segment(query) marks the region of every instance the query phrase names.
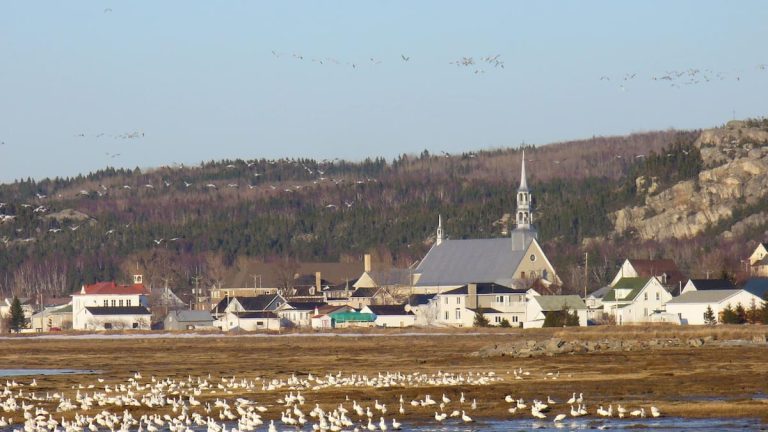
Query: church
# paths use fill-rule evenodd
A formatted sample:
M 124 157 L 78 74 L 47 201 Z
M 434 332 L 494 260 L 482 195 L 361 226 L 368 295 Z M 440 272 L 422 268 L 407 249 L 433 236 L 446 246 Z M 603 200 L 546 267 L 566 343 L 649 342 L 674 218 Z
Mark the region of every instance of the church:
M 525 170 L 525 157 L 523 152 L 520 183 L 517 193 L 517 208 L 515 214 L 516 226 L 509 237 L 486 239 L 466 239 L 454 240 L 445 238 L 441 218 L 439 218 L 435 243 L 413 272 L 414 292 L 427 293 L 435 293 L 476 283 L 493 283 L 509 287 L 529 286 L 532 280 L 537 280 L 547 286 L 554 284 L 561 285 L 561 281 L 538 242 L 538 233 L 533 224 L 533 209 L 531 203 L 531 192 L 528 187 Z

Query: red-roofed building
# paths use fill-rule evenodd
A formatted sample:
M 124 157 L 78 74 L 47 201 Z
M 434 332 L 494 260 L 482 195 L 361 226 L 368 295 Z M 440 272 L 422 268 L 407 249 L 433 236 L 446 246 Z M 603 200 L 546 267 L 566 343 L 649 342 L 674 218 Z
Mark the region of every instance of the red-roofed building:
M 143 284 L 142 275 L 135 275 L 132 285 L 119 285 L 114 282 L 103 282 L 87 285 L 83 285 L 80 292 L 72 295 L 73 299 L 73 329 L 78 330 L 149 329 L 151 315 L 148 308 L 148 299 L 149 291 Z

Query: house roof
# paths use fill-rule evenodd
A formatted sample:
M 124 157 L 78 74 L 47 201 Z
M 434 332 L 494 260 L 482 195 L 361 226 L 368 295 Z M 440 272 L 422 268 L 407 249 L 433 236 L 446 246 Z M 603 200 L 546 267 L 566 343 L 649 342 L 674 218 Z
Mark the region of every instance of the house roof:
M 375 321 L 375 315 L 371 313 L 363 313 L 355 311 L 351 311 L 349 312 L 338 312 L 330 314 L 333 319 L 337 322 L 371 322 Z
M 761 259 L 756 261 L 751 265 L 754 266 L 763 266 L 768 265 L 768 254 Z
M 736 289 L 713 289 L 709 290 L 691 291 L 684 293 L 679 296 L 674 298 L 667 302 L 667 304 L 682 304 L 705 303 L 718 303 L 736 294 L 742 290 Z
M 686 281 L 686 278 L 679 269 L 673 259 L 657 259 L 653 260 L 645 259 L 628 259 L 632 266 L 640 277 L 648 278 L 652 276 L 661 276 L 666 273 L 667 279 L 665 285 L 677 285 Z
M 612 289 L 607 292 L 603 298 L 603 301 L 631 301 L 637 296 L 650 279 L 650 277 L 636 277 L 632 278 L 621 278 Z M 629 293 L 625 296 L 620 298 L 616 298 L 616 291 L 620 289 L 630 289 Z
M 48 307 L 44 310 L 36 313 L 32 316 L 39 317 L 53 315 L 71 315 L 73 311 L 72 303 L 64 305 L 58 306 L 52 306 Z
M 185 307 L 186 305 L 170 288 L 164 287 L 159 287 L 150 289 L 150 301 L 152 306 L 177 307 Z
M 379 270 L 374 270 L 367 272 L 376 285 L 380 287 L 385 286 L 406 286 L 411 284 L 411 276 L 414 271 L 411 269 L 389 268 L 391 269 Z
M 350 263 L 326 262 L 308 262 L 298 263 L 292 268 L 288 268 L 280 262 L 264 262 L 253 260 L 239 261 L 237 266 L 224 277 L 223 287 L 253 287 L 260 282 L 262 287 L 269 288 L 280 287 L 284 281 L 286 271 L 293 272 L 297 275 L 310 275 L 311 279 L 306 282 L 313 286 L 315 282 L 314 276 L 316 272 L 321 272 L 321 278 L 325 280 L 323 286 L 341 283 L 359 277 L 363 270 L 363 261 Z M 254 282 L 254 275 L 260 276 Z M 296 284 L 294 280 L 295 285 L 300 285 L 304 282 Z
M 277 294 L 272 294 L 270 295 L 262 295 L 251 297 L 235 297 L 235 298 L 245 311 L 262 311 L 267 309 L 276 299 L 281 297 Z
M 735 285 L 729 280 L 725 279 L 691 279 L 690 282 L 698 291 L 713 290 L 731 290 L 736 289 Z
M 378 316 L 390 316 L 409 315 L 413 315 L 413 313 L 409 311 L 405 311 L 404 305 L 370 305 L 366 307 L 373 313 Z
M 524 294 L 528 291 L 524 289 L 515 289 L 494 283 L 478 283 L 476 286 L 477 294 L 480 295 L 507 294 Z M 447 291 L 442 294 L 458 295 L 464 295 L 468 294 L 469 288 L 468 284 L 464 286 Z
M 149 292 L 143 284 L 121 285 L 116 284 L 113 280 L 110 282 L 101 282 L 83 286 L 80 292 L 73 295 L 140 295 L 148 294 Z
M 428 304 L 430 300 L 434 298 L 436 294 L 413 294 L 409 296 L 408 301 L 409 306 L 416 306 Z
M 173 317 L 178 322 L 190 322 L 213 321 L 213 318 L 210 312 L 206 311 L 184 310 L 176 310 L 174 311 L 170 311 L 168 315 Z
M 244 312 L 233 314 L 242 319 L 280 319 L 276 313 L 269 311 L 258 311 L 256 312 Z
M 578 310 L 587 309 L 586 305 L 582 299 L 577 295 L 551 295 L 547 296 L 536 296 L 532 298 L 537 301 L 544 312 L 553 311 L 559 311 L 566 307 L 572 310 Z
M 599 299 L 602 299 L 613 287 L 609 286 L 611 285 L 607 285 L 603 287 L 602 287 L 595 291 L 589 294 L 588 297 Z
M 329 305 L 324 302 L 312 302 L 294 301 L 290 300 L 286 303 L 291 306 L 296 310 L 306 310 L 313 311 L 317 308 L 319 309 L 323 307 Z
M 85 309 L 90 313 L 97 316 L 104 315 L 151 315 L 151 313 L 146 307 L 140 306 L 132 306 L 128 307 L 86 307 Z
M 496 314 L 505 313 L 503 312 L 492 308 L 484 307 L 480 307 L 482 308 L 469 309 L 473 311 L 484 314 Z
M 515 242 L 510 238 L 443 240 L 439 245 L 435 243 L 414 272 L 421 275 L 415 285 L 420 286 L 460 285 L 478 282 L 493 282 L 508 286 L 515 278 L 514 272 L 519 265 L 527 248 L 532 240 L 527 240 L 522 245 Z
M 745 283 L 744 289 L 752 294 L 757 296 L 765 300 L 768 292 L 768 278 L 751 278 Z
M 381 288 L 358 288 L 352 293 L 351 297 L 358 298 L 371 298 L 375 296 Z

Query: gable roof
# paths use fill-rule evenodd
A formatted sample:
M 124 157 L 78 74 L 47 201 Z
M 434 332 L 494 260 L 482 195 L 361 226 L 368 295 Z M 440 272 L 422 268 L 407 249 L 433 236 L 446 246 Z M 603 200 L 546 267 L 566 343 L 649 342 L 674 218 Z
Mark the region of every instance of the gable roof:
M 421 275 L 416 283 L 417 286 L 460 285 L 477 282 L 493 282 L 509 286 L 515 278 L 514 272 L 522 260 L 531 240 L 519 248 L 511 238 L 444 240 L 440 243 L 433 246 L 418 266 L 414 273 Z
M 405 304 L 401 305 L 372 305 L 366 306 L 372 313 L 378 316 L 388 316 L 411 315 L 415 315 L 411 312 L 405 310 Z
M 476 286 L 476 291 L 478 295 L 508 294 L 524 294 L 528 291 L 524 289 L 515 289 L 494 283 L 478 283 Z M 469 285 L 464 285 L 464 286 L 443 292 L 442 294 L 457 295 L 467 295 L 469 290 Z
M 720 289 L 722 290 L 713 289 L 711 290 L 689 291 L 678 296 L 667 302 L 667 304 L 682 304 L 705 303 L 718 303 L 742 291 L 738 289 Z
M 270 295 L 262 295 L 251 297 L 236 297 L 234 298 L 242 307 L 245 311 L 262 311 L 266 310 L 277 300 L 283 298 L 277 294 L 272 294 Z
M 650 277 L 645 278 L 643 277 L 636 277 L 632 278 L 621 278 L 612 289 L 607 292 L 603 298 L 603 302 L 610 301 L 632 301 L 642 290 L 651 279 Z M 616 296 L 616 291 L 620 289 L 630 289 L 629 293 L 625 296 L 618 298 Z
M 80 292 L 72 295 L 142 295 L 149 294 L 149 292 L 143 284 L 122 285 L 118 285 L 113 281 L 109 282 L 100 282 L 93 284 L 83 286 Z
M 690 282 L 698 291 L 715 290 L 731 290 L 736 289 L 735 285 L 729 280 L 725 279 L 691 279 Z
M 766 293 L 768 293 L 768 278 L 750 278 L 744 286 L 744 290 L 752 294 L 757 296 L 762 299 L 766 299 Z
M 407 304 L 411 306 L 416 306 L 428 304 L 430 300 L 434 298 L 436 294 L 413 294 L 409 296 Z
M 133 306 L 129 307 L 86 307 L 85 309 L 93 315 L 151 315 L 151 313 L 146 307 L 140 306 Z
M 380 288 L 358 288 L 352 293 L 351 297 L 358 298 L 371 298 L 373 297 L 379 292 Z
M 178 322 L 199 322 L 203 321 L 208 322 L 208 321 L 212 322 L 213 318 L 210 312 L 206 311 L 186 310 L 177 310 L 169 312 L 169 316 L 173 316 L 174 319 Z
M 559 311 L 566 307 L 571 310 L 578 310 L 587 309 L 586 305 L 582 299 L 577 295 L 552 295 L 548 296 L 536 296 L 532 298 L 537 301 L 543 312 L 554 311 Z
M 656 259 L 652 260 L 648 259 L 631 259 L 627 259 L 640 277 L 648 278 L 654 276 L 661 276 L 666 273 L 667 279 L 665 285 L 678 285 L 678 284 L 686 281 L 686 278 L 679 269 L 673 259 Z

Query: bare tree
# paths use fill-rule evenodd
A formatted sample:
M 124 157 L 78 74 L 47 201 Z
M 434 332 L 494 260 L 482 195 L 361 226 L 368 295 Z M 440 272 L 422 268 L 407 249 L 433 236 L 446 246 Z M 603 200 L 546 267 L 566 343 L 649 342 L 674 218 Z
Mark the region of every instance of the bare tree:
M 293 289 L 297 273 L 300 267 L 300 263 L 293 258 L 287 257 L 280 260 L 274 267 L 278 285 L 278 293 L 282 296 L 289 296 Z

